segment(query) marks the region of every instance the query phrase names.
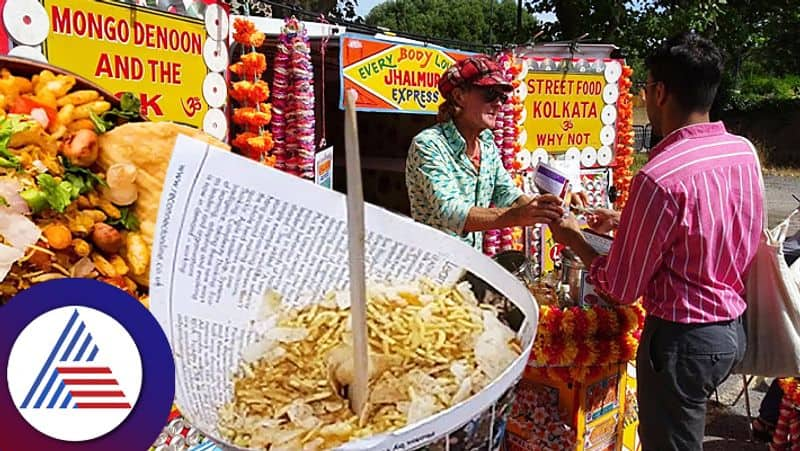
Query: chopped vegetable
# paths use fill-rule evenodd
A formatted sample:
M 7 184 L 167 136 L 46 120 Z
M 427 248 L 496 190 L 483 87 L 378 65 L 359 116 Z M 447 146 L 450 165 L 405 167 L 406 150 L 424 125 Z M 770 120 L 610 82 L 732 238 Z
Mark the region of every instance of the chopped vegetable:
M 89 169 L 73 165 L 70 162 L 67 158 L 62 157 L 61 162 L 64 167 L 65 173 L 65 179 L 77 187 L 80 194 L 85 194 L 93 190 L 98 186 L 107 187 L 106 181 L 90 170 Z
M 23 96 L 19 96 L 10 107 L 9 111 L 14 114 L 38 116 L 37 110 L 44 114 L 44 122 L 41 118 L 37 120 L 45 127 L 50 123 L 55 121 L 57 116 L 57 110 L 37 100 L 31 96 L 27 95 Z
M 41 174 L 37 176 L 37 183 L 41 191 L 45 194 L 47 202 L 51 209 L 62 214 L 72 201 L 77 198 L 79 194 L 69 181 L 62 181 L 59 183 L 55 178 L 48 174 Z
M 0 206 L 9 206 L 9 204 L 5 197 L 0 196 Z
M 46 196 L 43 192 L 35 188 L 31 188 L 21 192 L 20 194 L 23 199 L 28 205 L 33 213 L 35 214 L 40 212 L 47 208 L 48 204 Z
M 104 133 L 114 128 L 117 123 L 117 119 L 123 119 L 127 122 L 135 122 L 141 120 L 141 102 L 133 93 L 127 92 L 120 97 L 120 108 L 115 108 L 98 115 L 91 111 L 89 116 L 95 127 L 95 131 L 99 134 Z
M 137 231 L 139 228 L 139 223 L 138 219 L 133 213 L 130 208 L 123 207 L 119 208 L 120 218 L 118 219 L 109 220 L 108 223 L 113 226 L 119 226 L 127 230 L 133 231 Z
M 30 127 L 31 123 L 22 116 L 10 114 L 0 120 L 0 167 L 9 168 L 20 170 L 21 166 L 19 158 L 8 150 L 8 145 L 13 135 L 24 131 Z

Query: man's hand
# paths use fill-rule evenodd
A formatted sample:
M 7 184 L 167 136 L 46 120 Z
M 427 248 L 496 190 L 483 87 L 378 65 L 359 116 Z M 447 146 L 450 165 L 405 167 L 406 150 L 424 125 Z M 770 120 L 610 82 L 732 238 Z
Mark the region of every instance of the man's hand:
M 572 193 L 570 199 L 570 205 L 579 207 L 584 208 L 588 206 L 589 202 L 588 197 L 585 191 L 581 191 L 576 193 Z
M 592 210 L 592 214 L 587 216 L 587 222 L 590 228 L 594 231 L 601 234 L 607 234 L 618 227 L 620 220 L 620 213 L 616 211 L 608 209 L 601 209 Z
M 514 208 L 514 222 L 520 226 L 528 226 L 538 224 L 549 224 L 560 219 L 564 212 L 562 201 L 558 196 L 547 194 L 538 196 Z
M 549 225 L 551 232 L 555 241 L 569 247 L 573 247 L 578 242 L 584 241 L 583 235 L 581 231 L 579 223 L 573 215 L 571 215 L 565 218 L 555 221 Z

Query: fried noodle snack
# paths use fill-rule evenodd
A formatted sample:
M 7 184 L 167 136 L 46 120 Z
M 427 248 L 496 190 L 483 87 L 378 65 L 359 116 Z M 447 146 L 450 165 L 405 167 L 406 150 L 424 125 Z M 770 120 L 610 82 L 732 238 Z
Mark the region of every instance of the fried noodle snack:
M 273 451 L 330 449 L 353 440 L 395 430 L 429 417 L 461 402 L 480 391 L 501 374 L 522 352 L 514 332 L 499 320 L 491 306 L 479 304 L 467 282 L 445 288 L 425 279 L 412 283 L 397 285 L 369 284 L 368 289 L 368 333 L 370 348 L 370 397 L 365 411 L 355 415 L 349 408 L 346 391 L 353 378 L 352 343 L 348 294 L 328 294 L 323 301 L 300 310 L 282 311 L 275 316 L 276 327 L 269 328 L 262 340 L 245 350 L 241 368 L 234 378 L 234 394 L 232 402 L 221 409 L 219 428 L 224 437 L 240 446 Z M 281 302 L 279 296 L 270 293 L 266 299 L 272 309 Z

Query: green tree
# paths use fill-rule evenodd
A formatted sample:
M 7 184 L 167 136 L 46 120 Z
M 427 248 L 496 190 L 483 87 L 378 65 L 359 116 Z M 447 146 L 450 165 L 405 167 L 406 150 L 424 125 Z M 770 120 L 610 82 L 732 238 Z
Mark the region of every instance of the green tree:
M 538 27 L 536 18 L 526 10 L 523 15 L 521 31 L 517 34 L 517 0 L 389 0 L 375 7 L 365 19 L 367 24 L 386 28 L 392 30 L 439 38 L 457 40 L 486 45 L 521 43 L 528 40 Z
M 272 6 L 258 0 L 230 0 L 233 13 L 245 15 L 249 14 L 259 16 L 287 17 L 296 13 L 297 9 L 312 12 L 333 18 L 348 19 L 357 19 L 356 8 L 358 4 L 358 0 L 288 0 L 283 2 L 288 6 Z

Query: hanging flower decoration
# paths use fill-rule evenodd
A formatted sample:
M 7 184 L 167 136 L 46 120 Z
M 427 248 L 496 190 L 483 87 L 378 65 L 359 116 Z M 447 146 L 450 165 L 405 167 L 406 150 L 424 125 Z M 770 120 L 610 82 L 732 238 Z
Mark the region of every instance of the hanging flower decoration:
M 252 52 L 241 56 L 240 61 L 231 65 L 229 68 L 231 72 L 245 79 L 257 79 L 260 75 L 266 71 L 266 59 L 264 54 Z
M 522 147 L 519 141 L 520 133 L 522 129 L 520 122 L 522 115 L 522 102 L 517 93 L 516 89 L 520 84 L 519 76 L 523 69 L 522 64 L 510 53 L 505 53 L 498 56 L 498 62 L 504 70 L 504 77 L 515 89 L 498 113 L 494 131 L 494 140 L 505 169 L 509 172 L 518 187 L 522 187 L 522 178 L 518 177 L 521 167 L 517 160 L 516 155 Z M 491 230 L 484 233 L 484 253 L 493 257 L 497 252 L 522 249 L 522 228 L 516 227 L 511 227 L 498 230 Z
M 529 368 L 538 368 L 539 374 L 567 382 L 584 381 L 609 366 L 632 360 L 635 356 L 638 348 L 639 337 L 644 323 L 645 313 L 639 302 L 628 306 L 604 307 L 597 306 L 589 308 L 576 307 L 562 308 L 544 305 L 540 307 L 540 315 L 537 333 L 530 359 Z
M 265 35 L 257 30 L 254 23 L 249 20 L 241 18 L 237 18 L 234 22 L 234 41 L 242 45 L 257 48 L 262 46 L 265 39 Z
M 784 393 L 784 398 L 788 399 L 791 403 L 800 408 L 800 379 L 796 378 L 783 378 L 778 381 L 779 385 Z
M 774 431 L 770 450 L 790 450 L 794 451 L 800 448 L 800 413 L 797 408 L 800 408 L 800 384 L 797 378 L 786 378 L 777 380 L 784 394 L 780 407 L 778 420 Z
M 314 179 L 315 132 L 315 101 L 313 81 L 313 69 L 310 53 L 310 45 L 306 30 L 302 23 L 294 17 L 287 19 L 279 37 L 274 65 L 275 75 L 273 86 L 274 106 L 272 112 L 272 131 L 275 145 L 274 152 L 277 168 L 308 179 Z
M 268 84 L 264 81 L 259 79 L 254 82 L 247 80 L 240 81 L 232 83 L 232 88 L 230 94 L 233 99 L 243 104 L 260 103 L 268 99 L 270 93 Z
M 247 127 L 248 129 L 264 127 L 270 123 L 271 119 L 271 105 L 267 103 L 262 103 L 255 107 L 247 107 L 237 108 L 234 112 L 233 120 L 236 124 Z
M 633 96 L 631 92 L 633 69 L 625 65 L 618 83 L 619 89 L 617 124 L 617 135 L 615 153 L 613 179 L 618 192 L 616 203 L 617 210 L 621 210 L 625 205 L 628 199 L 632 176 L 630 169 L 633 162 L 633 147 L 635 135 L 633 131 Z
M 269 85 L 261 77 L 267 68 L 265 56 L 256 49 L 263 44 L 265 38 L 263 33 L 257 31 L 254 24 L 249 20 L 238 18 L 234 21 L 234 41 L 250 51 L 242 55 L 238 61 L 229 66 L 230 71 L 241 79 L 231 83 L 230 96 L 240 105 L 233 109 L 232 120 L 240 131 L 232 141 L 232 145 L 241 154 L 270 166 L 274 166 L 274 158 L 269 154 L 274 146 L 272 135 L 267 129 L 272 117 L 272 107 L 267 101 L 270 95 Z

